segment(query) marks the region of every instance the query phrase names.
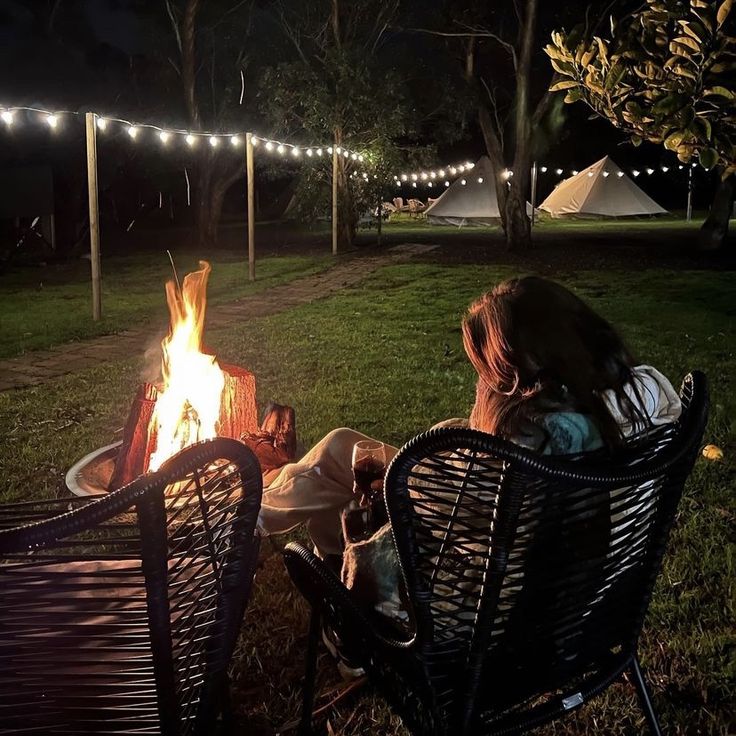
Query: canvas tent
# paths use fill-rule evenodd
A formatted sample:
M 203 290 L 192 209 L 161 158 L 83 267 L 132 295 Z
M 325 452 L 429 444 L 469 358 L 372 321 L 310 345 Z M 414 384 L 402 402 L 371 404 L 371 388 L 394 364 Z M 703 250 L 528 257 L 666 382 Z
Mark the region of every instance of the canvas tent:
M 665 210 L 639 188 L 607 155 L 606 157 L 572 177 L 562 181 L 539 207 L 554 217 L 581 215 L 590 215 L 614 217 L 665 214 Z
M 491 161 L 484 155 L 472 169 L 454 181 L 448 189 L 424 211 L 427 219 L 431 224 L 451 224 L 460 227 L 467 225 L 483 225 L 498 224 L 500 216 Z

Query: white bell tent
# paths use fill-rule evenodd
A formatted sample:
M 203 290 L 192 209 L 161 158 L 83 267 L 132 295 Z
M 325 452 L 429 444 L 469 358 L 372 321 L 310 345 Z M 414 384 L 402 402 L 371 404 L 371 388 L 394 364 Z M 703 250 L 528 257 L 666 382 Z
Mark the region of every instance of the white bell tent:
M 666 214 L 665 210 L 639 188 L 607 155 L 602 159 L 574 176 L 562 181 L 539 207 L 554 217 L 582 215 L 612 217 Z
M 457 179 L 424 211 L 429 224 L 450 224 L 460 227 L 467 225 L 488 225 L 497 224 L 500 220 L 500 216 L 492 167 L 489 158 L 485 156 L 480 158 L 473 168 L 465 172 Z

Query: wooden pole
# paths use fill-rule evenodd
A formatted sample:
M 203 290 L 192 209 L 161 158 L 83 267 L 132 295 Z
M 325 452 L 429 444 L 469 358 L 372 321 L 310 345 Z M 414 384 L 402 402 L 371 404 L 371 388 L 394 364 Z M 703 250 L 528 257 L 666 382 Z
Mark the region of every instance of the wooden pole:
M 332 252 L 335 256 L 338 251 L 338 195 L 339 191 L 338 186 L 338 181 L 339 163 L 336 142 L 333 146 L 332 177 L 332 215 L 331 219 L 332 223 Z
M 91 255 L 91 263 L 93 314 L 93 320 L 100 321 L 102 314 L 101 287 L 100 238 L 99 221 L 96 128 L 96 113 L 87 112 L 86 117 L 86 139 L 87 161 L 89 216 Z
M 249 281 L 255 281 L 255 218 L 254 195 L 254 170 L 253 147 L 253 136 L 249 131 L 246 135 L 246 162 L 247 184 L 247 207 L 248 229 L 248 245 Z
M 538 171 L 537 162 L 535 161 L 532 166 L 531 175 L 531 226 L 533 227 L 535 223 L 536 195 L 537 197 L 537 183 Z

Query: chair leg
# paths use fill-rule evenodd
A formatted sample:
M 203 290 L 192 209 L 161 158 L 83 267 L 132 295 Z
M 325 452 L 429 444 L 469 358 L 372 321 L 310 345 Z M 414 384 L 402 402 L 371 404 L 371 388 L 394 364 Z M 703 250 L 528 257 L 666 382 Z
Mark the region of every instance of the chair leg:
M 653 736 L 662 736 L 662 731 L 655 712 L 651 698 L 651 694 L 644 677 L 637 657 L 635 656 L 632 663 L 631 672 L 641 707 L 643 711 L 650 731 Z
M 302 714 L 298 732 L 298 736 L 312 736 L 312 716 L 314 700 L 317 660 L 317 651 L 321 627 L 321 613 L 318 607 L 313 607 L 310 620 L 305 675 L 303 687 Z

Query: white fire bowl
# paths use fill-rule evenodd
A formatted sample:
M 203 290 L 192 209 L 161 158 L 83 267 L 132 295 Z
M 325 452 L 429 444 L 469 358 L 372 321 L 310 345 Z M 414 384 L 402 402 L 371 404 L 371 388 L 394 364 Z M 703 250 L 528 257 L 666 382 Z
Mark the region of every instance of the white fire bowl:
M 115 460 L 122 442 L 118 441 L 95 450 L 82 458 L 67 471 L 65 478 L 66 486 L 74 494 L 78 496 L 88 496 L 103 493 L 109 490 L 108 485 L 114 469 Z

